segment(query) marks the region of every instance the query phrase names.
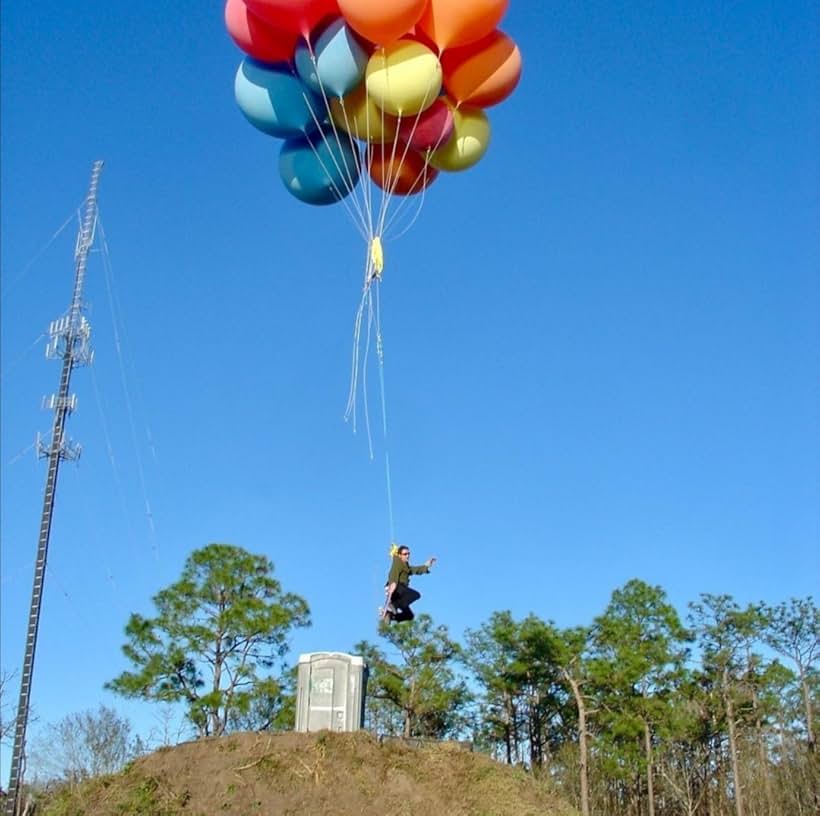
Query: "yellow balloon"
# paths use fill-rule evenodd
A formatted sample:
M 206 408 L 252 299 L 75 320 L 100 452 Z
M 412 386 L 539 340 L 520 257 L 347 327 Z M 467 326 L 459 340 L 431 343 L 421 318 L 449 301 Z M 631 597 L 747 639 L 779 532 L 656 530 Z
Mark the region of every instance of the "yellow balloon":
M 358 139 L 374 143 L 392 143 L 396 135 L 397 123 L 395 119 L 377 106 L 371 97 L 367 94 L 366 87 L 362 85 L 341 99 L 332 97 L 330 104 L 331 115 L 335 124 Z
M 468 169 L 477 163 L 484 155 L 489 147 L 491 131 L 489 121 L 484 111 L 478 108 L 462 107 L 453 110 L 454 124 L 453 133 L 446 143 L 436 150 L 431 152 L 428 157 L 429 164 L 437 169 L 454 172 Z
M 396 116 L 414 115 L 430 106 L 439 95 L 442 82 L 442 69 L 438 57 L 429 48 L 415 41 L 400 40 L 378 50 L 370 58 L 366 72 L 367 91 L 381 109 Z

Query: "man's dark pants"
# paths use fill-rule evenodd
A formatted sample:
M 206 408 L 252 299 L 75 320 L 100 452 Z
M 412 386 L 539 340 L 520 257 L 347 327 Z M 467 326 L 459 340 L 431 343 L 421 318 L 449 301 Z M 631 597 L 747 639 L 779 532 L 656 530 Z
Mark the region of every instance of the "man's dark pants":
M 414 619 L 414 614 L 410 608 L 410 605 L 418 600 L 422 596 L 419 592 L 403 584 L 399 584 L 391 596 L 391 602 L 396 610 L 392 620 L 399 622 L 408 621 Z

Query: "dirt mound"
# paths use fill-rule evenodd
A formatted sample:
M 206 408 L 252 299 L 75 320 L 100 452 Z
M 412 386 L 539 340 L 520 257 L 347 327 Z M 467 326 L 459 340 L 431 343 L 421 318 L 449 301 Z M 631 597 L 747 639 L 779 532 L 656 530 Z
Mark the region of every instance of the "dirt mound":
M 324 732 L 317 734 L 285 734 L 247 733 L 198 741 L 163 750 L 140 759 L 119 775 L 93 780 L 71 791 L 64 789 L 38 808 L 38 816 L 213 816 L 220 813 L 241 816 L 446 816 L 572 816 L 575 812 L 524 771 L 501 765 L 487 757 L 446 744 L 411 746 L 398 741 L 381 743 L 367 733 L 343 734 Z

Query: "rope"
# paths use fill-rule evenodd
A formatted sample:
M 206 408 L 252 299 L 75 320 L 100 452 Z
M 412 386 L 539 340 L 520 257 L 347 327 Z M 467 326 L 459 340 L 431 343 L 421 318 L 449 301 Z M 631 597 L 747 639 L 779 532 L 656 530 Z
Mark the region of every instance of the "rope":
M 376 278 L 370 277 L 364 287 L 354 323 L 354 337 L 352 357 L 351 380 L 345 419 L 352 420 L 354 432 L 356 432 L 356 413 L 358 384 L 360 373 L 362 381 L 362 400 L 370 460 L 375 458 L 367 393 L 367 364 L 373 336 L 375 332 L 375 347 L 378 370 L 382 432 L 384 448 L 386 485 L 390 540 L 395 540 L 395 529 L 391 466 L 389 457 L 387 405 L 385 379 L 384 340 L 381 326 L 380 281 Z M 363 356 L 361 353 L 362 344 L 361 333 L 365 310 L 367 311 L 367 320 Z M 366 266 L 368 276 L 372 268 L 369 260 Z M 365 363 L 360 363 L 362 355 Z M 375 298 L 373 293 L 375 287 Z
M 357 432 L 357 411 L 360 383 L 365 428 L 370 459 L 375 459 L 368 400 L 368 362 L 374 335 L 376 359 L 378 370 L 380 407 L 384 455 L 385 480 L 390 542 L 395 541 L 395 525 L 392 475 L 388 439 L 387 403 L 385 377 L 384 341 L 381 324 L 380 284 L 383 266 L 382 239 L 388 229 L 395 224 L 407 203 L 403 200 L 388 220 L 395 191 L 401 177 L 399 172 L 410 150 L 409 144 L 419 124 L 424 106 L 415 114 L 407 143 L 400 146 L 399 135 L 400 116 L 391 145 L 383 140 L 377 145 L 368 145 L 360 157 L 343 97 L 338 100 L 350 144 L 362 182 L 361 193 L 357 190 L 346 162 L 344 168 L 339 166 L 329 140 L 331 130 L 342 156 L 342 143 L 328 96 L 322 82 L 314 50 L 308 39 L 307 45 L 331 126 L 330 130 L 323 128 L 310 104 L 311 115 L 350 198 L 342 197 L 333 180 L 331 184 L 367 245 L 362 292 L 354 320 L 350 383 L 344 418 L 352 423 L 353 433 Z M 365 177 L 369 169 L 369 153 L 380 150 L 382 166 L 387 168 L 381 190 L 378 212 L 374 217 L 373 189 Z M 422 182 L 422 196 L 413 218 L 401 233 L 405 234 L 418 218 L 424 203 L 428 166 L 426 161 L 410 189 Z M 365 123 L 369 133 L 371 117 L 370 100 L 366 81 L 364 85 Z M 330 179 L 330 174 L 312 142 L 308 140 L 317 159 Z M 386 114 L 380 108 L 381 130 L 385 130 Z M 430 87 L 424 99 L 438 93 L 438 89 Z M 391 159 L 385 164 L 387 154 Z
M 385 454 L 385 467 L 387 499 L 390 537 L 391 542 L 395 540 L 395 531 L 392 486 L 388 439 L 387 407 L 384 368 L 384 346 L 380 320 L 380 300 L 379 289 L 376 288 L 376 303 L 377 353 L 379 372 L 383 435 Z
M 370 425 L 369 410 L 369 404 L 367 398 L 368 389 L 367 388 L 367 367 L 366 362 L 369 357 L 369 353 L 371 345 L 373 322 L 373 307 L 372 294 L 368 285 L 368 291 L 366 301 L 368 317 L 364 354 L 365 364 L 362 370 L 363 404 L 369 453 L 371 460 L 374 458 L 372 437 Z
M 365 309 L 370 295 L 370 288 L 374 280 L 370 255 L 365 261 L 364 280 L 362 294 L 354 322 L 351 375 L 347 406 L 345 413 L 345 420 L 349 421 L 352 417 L 354 434 L 356 431 L 356 410 L 359 372 L 365 368 L 361 360 L 361 327 Z M 367 355 L 365 352 L 365 364 Z

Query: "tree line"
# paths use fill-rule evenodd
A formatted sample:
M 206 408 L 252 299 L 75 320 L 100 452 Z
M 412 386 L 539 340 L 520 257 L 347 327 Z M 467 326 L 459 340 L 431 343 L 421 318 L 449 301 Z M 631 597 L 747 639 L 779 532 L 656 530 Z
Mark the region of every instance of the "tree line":
M 498 611 L 458 641 L 424 613 L 410 624 L 380 626 L 378 643 L 363 641 L 352 647 L 370 666 L 365 725 L 378 734 L 443 739 L 467 739 L 502 762 L 525 766 L 555 787 L 586 816 L 804 816 L 820 813 L 820 768 L 816 748 L 820 616 L 812 598 L 740 606 L 731 596 L 703 594 L 680 616 L 663 589 L 636 579 L 615 590 L 606 608 L 587 626 L 562 628 L 533 614 L 518 620 L 508 611 Z M 132 615 L 126 626 L 123 652 L 132 666 L 106 685 L 123 696 L 184 707 L 188 722 L 199 738 L 237 730 L 290 729 L 294 723 L 295 673 L 286 662 L 292 631 L 311 624 L 307 601 L 282 589 L 270 560 L 230 545 L 212 544 L 191 554 L 179 580 L 154 596 L 155 616 Z M 80 721 L 91 736 L 95 730 L 93 717 Z M 109 729 L 115 715 L 101 709 Z M 109 732 L 105 744 L 122 747 Z
M 661 588 L 634 579 L 614 592 L 608 605 L 590 626 L 563 629 L 532 614 L 518 621 L 508 612 L 497 612 L 457 643 L 425 614 L 411 627 L 385 629 L 382 635 L 399 659 L 388 659 L 385 649 L 367 642 L 357 645 L 372 667 L 366 716 L 370 727 L 381 732 L 438 737 L 470 735 L 479 747 L 509 764 L 522 764 L 549 778 L 584 816 L 805 816 L 818 813 L 819 774 L 816 747 L 817 658 L 820 617 L 811 598 L 790 600 L 773 606 L 762 603 L 741 607 L 730 596 L 705 594 L 690 604 L 684 621 Z

